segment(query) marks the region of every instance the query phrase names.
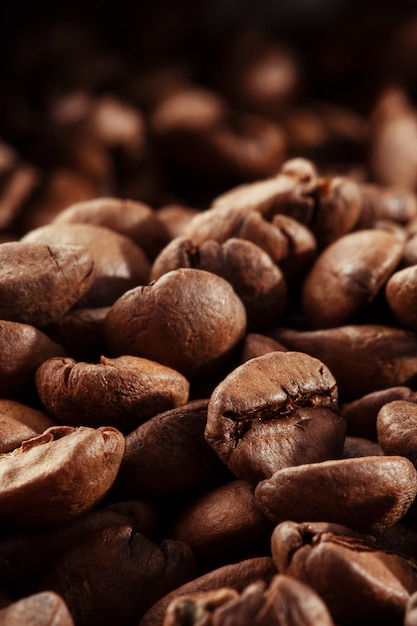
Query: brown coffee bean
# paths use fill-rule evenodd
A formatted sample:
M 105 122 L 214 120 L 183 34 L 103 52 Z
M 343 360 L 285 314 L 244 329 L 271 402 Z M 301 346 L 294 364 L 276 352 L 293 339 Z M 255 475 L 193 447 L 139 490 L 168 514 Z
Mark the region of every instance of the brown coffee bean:
M 265 594 L 264 604 L 257 614 L 255 623 L 260 626 L 279 625 L 287 620 L 295 625 L 302 624 L 309 626 L 314 626 L 319 624 L 323 626 L 333 626 L 333 621 L 327 607 L 320 596 L 310 586 L 291 576 L 277 574 L 273 579 Z
M 375 456 L 384 455 L 384 452 L 378 443 L 365 438 L 350 436 L 346 436 L 343 448 L 342 458 L 353 458 L 367 456 Z
M 417 335 L 413 332 L 394 327 L 375 324 L 349 325 L 328 329 L 305 331 L 287 328 L 276 329 L 273 333 L 273 337 L 284 344 L 288 349 L 303 351 L 319 359 L 329 367 L 336 379 L 340 396 L 346 401 L 351 401 L 369 393 L 386 388 L 413 385 L 417 378 Z
M 66 522 L 91 508 L 105 496 L 114 481 L 121 462 L 125 446 L 124 436 L 112 427 L 101 427 L 95 430 L 90 428 L 81 427 L 77 429 L 64 426 L 54 426 L 46 430 L 43 434 L 23 442 L 20 447 L 0 457 L 0 468 L 1 478 L 0 501 L 1 518 L 19 525 L 54 525 Z
M 377 417 L 377 431 L 378 441 L 385 453 L 391 455 L 400 455 L 406 457 L 417 467 L 417 441 L 414 437 L 417 425 L 417 404 L 413 402 L 397 400 L 384 404 L 379 411 Z
M 417 570 L 414 562 L 400 555 L 387 552 L 378 548 L 369 536 L 355 534 L 348 528 L 332 526 L 326 528 L 326 524 L 283 522 L 276 527 L 271 538 L 272 554 L 282 573 L 295 577 L 311 586 L 325 602 L 335 622 L 348 625 L 360 623 L 365 626 L 374 624 L 395 625 L 402 626 L 406 603 L 417 582 Z M 342 576 L 343 584 L 338 583 Z
M 94 261 L 86 248 L 71 245 L 51 246 L 41 243 L 13 242 L 0 245 L 0 317 L 3 319 L 42 327 L 59 319 L 77 303 L 90 288 L 94 280 Z
M 267 336 L 257 333 L 247 333 L 243 344 L 240 362 L 243 363 L 253 358 L 258 357 L 271 352 L 278 351 L 288 351 L 282 344 Z
M 42 591 L 20 599 L 0 610 L 0 625 L 27 626 L 66 626 L 74 626 L 74 622 L 71 614 L 64 600 L 57 594 L 52 591 Z
M 41 434 L 48 428 L 55 425 L 54 421 L 45 413 L 41 411 L 16 401 L 8 399 L 0 399 L 0 453 L 10 452 L 21 445 L 23 441 Z
M 159 500 L 175 498 L 197 492 L 230 477 L 224 465 L 205 440 L 204 431 L 207 419 L 208 400 L 194 400 L 180 407 L 156 415 L 127 435 L 125 451 L 116 483 L 116 489 L 128 497 L 145 497 Z M 165 461 L 161 464 L 161 456 Z
M 203 620 L 205 625 L 210 626 L 213 622 L 213 618 L 217 608 L 224 606 L 227 602 L 239 599 L 239 594 L 234 589 L 227 587 L 224 587 L 207 592 L 198 592 L 189 594 L 173 599 L 167 607 L 163 622 L 163 626 L 181 626 L 186 623 L 192 626 Z M 263 583 L 261 583 L 261 594 L 263 590 Z M 217 614 L 216 618 L 218 622 Z
M 401 326 L 417 331 L 417 317 L 416 312 L 417 298 L 416 294 L 417 290 L 417 266 L 413 265 L 397 271 L 391 275 L 385 287 L 385 295 L 389 306 Z
M 272 528 L 271 524 L 259 509 L 254 499 L 253 490 L 247 482 L 242 480 L 233 480 L 224 484 L 202 493 L 183 507 L 175 518 L 168 531 L 168 536 L 173 539 L 186 542 L 197 556 L 199 563 L 211 569 L 239 560 L 256 556 L 267 555 Z
M 27 394 L 33 391 L 35 386 L 35 373 L 38 367 L 47 359 L 56 356 L 66 356 L 64 348 L 50 339 L 41 331 L 30 325 L 7 321 L 0 321 L 0 395 L 5 398 L 16 398 L 20 393 Z
M 256 557 L 221 567 L 205 574 L 185 584 L 173 591 L 169 593 L 153 605 L 143 616 L 139 623 L 142 626 L 162 626 L 166 610 L 173 599 L 193 593 L 210 591 L 225 587 L 230 587 L 239 592 L 243 591 L 249 584 L 262 580 L 268 583 L 277 572 L 277 570 L 271 557 Z
M 79 306 L 88 307 L 98 307 L 110 305 L 127 290 L 141 284 L 147 284 L 150 268 L 149 262 L 144 253 L 131 239 L 105 227 L 94 224 L 64 223 L 56 224 L 52 223 L 28 232 L 21 241 L 44 243 L 51 246 L 58 245 L 80 245 L 86 247 L 94 261 L 95 275 L 94 280 L 89 290 L 78 302 Z
M 296 280 L 306 271 L 317 256 L 317 244 L 314 236 L 309 228 L 289 216 L 281 214 L 274 215 L 271 222 L 267 221 L 258 211 L 251 211 L 242 221 L 237 233 L 238 237 L 252 241 L 268 253 L 271 258 L 282 270 L 288 282 L 289 287 L 291 287 L 291 281 Z
M 288 467 L 277 471 L 270 478 L 259 483 L 255 490 L 255 498 L 260 508 L 269 519 L 276 523 L 286 519 L 301 521 L 326 521 L 347 526 L 360 532 L 377 533 L 399 521 L 411 505 L 417 493 L 417 473 L 408 459 L 400 456 L 367 456 L 356 458 L 333 460 Z
M 169 272 L 150 285 L 130 290 L 117 300 L 110 310 L 104 323 L 106 343 L 113 354 L 132 354 L 153 360 L 177 370 L 187 377 L 193 377 L 216 370 L 231 354 L 245 334 L 246 326 L 246 314 L 243 304 L 227 281 L 211 273 L 201 270 L 184 268 Z
M 336 382 L 331 373 L 321 362 L 302 353 L 277 351 L 248 361 L 231 372 L 217 387 L 210 398 L 205 435 L 207 441 L 231 471 L 238 477 L 253 483 L 270 476 L 279 468 L 338 457 L 342 451 L 346 428 L 344 420 L 339 416 Z
M 83 538 L 60 555 L 40 583 L 40 589 L 50 589 L 63 597 L 69 608 L 78 626 L 109 626 L 116 623 L 137 623 L 145 611 L 166 594 L 196 576 L 195 559 L 189 547 L 184 543 L 166 540 L 157 545 L 140 533 L 131 525 L 116 525 L 86 533 Z M 76 570 L 80 586 L 72 584 L 72 574 Z
M 137 201 L 111 197 L 103 197 L 74 204 L 61 211 L 53 221 L 53 223 L 86 223 L 104 226 L 132 239 L 145 252 L 149 259 L 154 259 L 168 242 L 170 238 L 167 233 L 156 212 L 149 206 Z
M 190 239 L 183 237 L 179 237 L 170 242 L 156 259 L 151 269 L 150 277 L 153 281 L 169 271 L 179 268 L 193 268 L 208 271 L 225 279 L 230 283 L 245 306 L 249 329 L 269 327 L 276 325 L 286 309 L 286 297 L 287 293 L 286 282 L 281 271 L 261 248 L 251 242 L 240 239 L 230 238 L 222 245 L 210 239 L 195 247 Z
M 366 438 L 376 442 L 377 440 L 377 429 L 376 425 L 378 412 L 386 403 L 396 400 L 404 400 L 412 402 L 417 401 L 417 395 L 409 387 L 399 386 L 372 392 L 342 406 L 342 415 L 346 421 L 348 434 L 353 436 Z
M 69 548 L 83 540 L 84 536 L 94 530 L 104 529 L 110 526 L 128 524 L 134 526 L 135 530 L 149 537 L 153 536 L 156 531 L 158 516 L 155 506 L 150 502 L 143 500 L 132 500 L 130 501 L 120 501 L 101 508 L 94 508 L 66 523 L 57 526 L 46 528 L 17 528 L 7 534 L 0 542 L 0 553 L 1 557 L 0 574 L 1 583 L 15 596 L 17 595 L 33 593 L 37 590 L 39 581 L 46 573 L 56 559 Z
M 118 428 L 123 433 L 129 433 L 141 423 L 160 412 L 185 404 L 188 400 L 189 384 L 186 378 L 174 370 L 147 359 L 129 356 L 123 356 L 113 359 L 102 356 L 98 364 L 78 362 L 70 358 L 55 358 L 46 360 L 36 371 L 36 384 L 39 397 L 50 415 L 63 424 L 71 426 L 90 426 L 95 428 L 104 424 Z
M 314 203 L 313 196 L 317 183 L 317 173 L 313 163 L 301 158 L 291 160 L 284 163 L 276 177 L 251 183 L 243 184 L 226 192 L 215 198 L 210 208 L 194 217 L 183 234 L 192 240 L 195 245 L 199 244 L 208 239 L 213 239 L 221 243 L 236 235 L 243 219 L 252 211 L 258 211 L 263 216 L 270 220 L 276 213 L 284 213 L 306 225 L 311 219 Z
M 315 237 L 319 249 L 323 249 L 341 237 L 352 231 L 356 225 L 360 217 L 362 202 L 361 194 L 359 185 L 353 180 L 347 177 L 336 176 L 327 178 L 319 178 L 317 194 L 317 204 L 312 221 L 309 226 Z
M 402 243 L 392 234 L 379 230 L 364 230 L 345 235 L 326 248 L 318 257 L 307 276 L 302 289 L 302 304 L 307 323 L 311 328 L 322 328 L 338 326 L 350 321 L 359 309 L 373 300 L 382 286 L 388 279 L 401 259 Z
M 417 200 L 415 194 L 411 191 L 405 189 L 393 187 L 388 187 L 374 183 L 361 183 L 360 188 L 362 201 L 361 204 L 361 214 L 356 227 L 360 229 L 372 228 L 375 223 L 381 220 L 390 220 L 407 227 L 415 217 L 417 212 Z

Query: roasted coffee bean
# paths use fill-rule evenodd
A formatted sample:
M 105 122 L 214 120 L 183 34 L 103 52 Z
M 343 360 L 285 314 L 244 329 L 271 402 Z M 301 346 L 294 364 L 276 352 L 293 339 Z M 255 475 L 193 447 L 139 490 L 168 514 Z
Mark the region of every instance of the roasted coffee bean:
M 384 452 L 378 443 L 365 438 L 350 436 L 346 436 L 343 448 L 342 458 L 353 458 L 365 456 L 375 456 L 384 455 Z
M 252 333 L 248 332 L 246 336 L 243 344 L 241 356 L 241 364 L 253 358 L 275 351 L 288 351 L 282 344 L 267 336 L 257 333 Z
M 56 424 L 49 415 L 32 407 L 10 399 L 0 399 L 0 453 L 10 452 L 21 445 L 23 441 L 41 434 L 48 428 Z
M 95 508 L 62 525 L 46 528 L 17 528 L 4 536 L 0 542 L 1 563 L 0 568 L 0 579 L 3 586 L 9 590 L 15 596 L 34 593 L 38 587 L 39 580 L 43 577 L 56 559 L 69 548 L 81 541 L 90 531 L 102 529 L 115 525 L 130 524 L 139 532 L 150 538 L 156 534 L 158 514 L 154 505 L 148 501 L 142 500 L 120 501 L 100 508 Z
M 104 226 L 132 239 L 145 252 L 149 259 L 154 259 L 168 242 L 170 238 L 167 233 L 156 212 L 150 207 L 140 202 L 110 197 L 111 198 L 99 198 L 74 204 L 59 213 L 53 221 L 55 223 L 86 223 Z
M 211 571 L 179 587 L 162 598 L 151 607 L 143 616 L 139 623 L 142 626 L 161 626 L 168 606 L 175 598 L 201 592 L 211 591 L 225 587 L 230 587 L 241 593 L 249 584 L 254 583 L 260 580 L 269 583 L 277 571 L 275 564 L 270 556 L 252 558 L 227 565 Z
M 291 282 L 300 278 L 310 266 L 317 256 L 317 244 L 314 236 L 308 227 L 288 215 L 278 214 L 273 216 L 271 222 L 267 221 L 258 211 L 251 211 L 242 221 L 237 233 L 238 237 L 252 241 L 268 253 L 271 258 L 282 270 L 290 288 Z
M 113 304 L 104 323 L 105 338 L 109 349 L 114 355 L 132 354 L 153 360 L 173 368 L 189 378 L 213 371 L 228 359 L 245 334 L 247 320 L 243 303 L 226 280 L 211 273 L 201 270 L 185 268 L 169 272 L 150 285 L 129 290 Z
M 341 237 L 352 231 L 356 225 L 360 217 L 362 205 L 362 200 L 359 185 L 353 180 L 347 177 L 335 177 L 326 178 L 319 178 L 317 193 L 317 205 L 311 222 L 309 226 L 315 237 L 319 249 L 323 249 Z
M 353 436 L 366 438 L 376 442 L 378 437 L 377 434 L 377 416 L 380 409 L 387 403 L 397 400 L 402 400 L 412 402 L 417 401 L 416 393 L 412 391 L 409 387 L 402 386 L 398 386 L 372 392 L 342 406 L 342 415 L 346 421 L 347 425 L 347 433 Z
M 41 327 L 58 320 L 78 302 L 92 286 L 95 277 L 93 260 L 87 249 L 81 246 L 63 245 L 50 245 L 39 243 L 12 242 L 1 244 L 0 249 L 0 319 L 8 320 Z
M 0 492 L 0 518 L 24 526 L 54 525 L 66 522 L 90 509 L 102 499 L 109 490 L 114 481 L 121 462 L 125 446 L 124 436 L 112 427 L 101 427 L 96 429 L 81 427 L 77 429 L 67 426 L 54 426 L 47 429 L 44 433 L 23 442 L 19 448 L 0 456 L 1 487 Z
M 231 588 L 222 588 L 209 592 L 202 592 L 180 597 L 172 601 L 166 611 L 163 626 L 183 626 L 187 624 L 198 625 L 202 618 L 207 626 L 225 626 L 230 623 L 252 624 L 258 626 L 279 626 L 284 623 L 295 624 L 333 626 L 333 621 L 327 608 L 316 592 L 312 588 L 293 577 L 278 574 L 272 580 L 269 587 L 262 581 L 258 581 L 249 585 L 239 594 Z
M 406 458 L 399 456 L 366 456 L 362 457 L 333 460 L 288 467 L 277 471 L 268 479 L 260 482 L 255 489 L 255 498 L 260 508 L 270 520 L 276 523 L 288 519 L 299 521 L 325 521 L 343 525 L 362 532 L 377 533 L 399 521 L 410 507 L 417 493 L 417 474 L 412 464 Z
M 140 357 L 124 356 L 113 359 L 102 356 L 98 364 L 78 362 L 70 358 L 56 358 L 45 361 L 36 371 L 36 383 L 38 394 L 48 413 L 61 423 L 72 426 L 85 426 L 98 427 L 103 424 L 108 424 L 127 434 L 140 424 L 158 413 L 184 404 L 188 401 L 189 383 L 184 376 L 170 368 Z
M 391 275 L 400 261 L 402 252 L 402 244 L 395 236 L 382 230 L 364 230 L 344 235 L 325 249 L 318 257 L 307 276 L 302 289 L 302 302 L 307 324 L 313 328 L 323 328 L 339 326 L 350 321 L 360 308 L 374 299 L 378 292 Z
M 35 387 L 35 377 L 36 369 L 47 359 L 56 356 L 66 356 L 66 352 L 63 347 L 53 341 L 40 330 L 30 325 L 0 320 L 0 395 L 5 398 L 17 398 L 20 394 L 27 395 L 32 393 Z
M 212 569 L 231 562 L 254 556 L 268 555 L 269 537 L 273 529 L 269 521 L 258 508 L 253 495 L 253 490 L 247 482 L 242 480 L 233 480 L 224 484 L 202 493 L 183 507 L 175 518 L 168 532 L 169 537 L 188 543 L 200 562 Z
M 365 626 L 373 624 L 402 625 L 407 602 L 416 585 L 417 570 L 414 561 L 397 554 L 380 550 L 370 536 L 354 534 L 349 528 L 333 525 L 306 523 L 283 522 L 276 527 L 271 538 L 271 547 L 274 560 L 281 573 L 293 576 L 311 586 L 325 602 L 335 622 L 348 626 L 359 623 Z M 340 580 L 341 575 L 345 584 L 339 585 L 335 581 Z
M 137 623 L 146 610 L 166 594 L 196 576 L 195 558 L 187 544 L 180 542 L 166 540 L 157 545 L 135 529 L 132 525 L 116 525 L 86 533 L 82 539 L 68 548 L 53 564 L 40 584 L 40 590 L 50 589 L 63 597 L 70 610 L 76 624 L 82 626 L 110 626 L 116 622 L 133 624 Z M 72 574 L 76 570 L 80 586 L 75 587 L 72 582 Z
M 415 218 L 417 211 L 416 197 L 413 191 L 395 187 L 387 187 L 373 183 L 360 183 L 361 199 L 361 214 L 358 222 L 356 226 L 357 229 L 370 228 L 380 220 L 390 220 L 397 224 L 403 225 L 409 233 L 408 228 L 412 228 L 412 223 Z
M 194 217 L 183 234 L 189 238 L 197 245 L 208 239 L 213 239 L 221 243 L 236 235 L 243 219 L 252 211 L 257 211 L 270 220 L 276 213 L 283 213 L 304 224 L 308 223 L 311 219 L 314 204 L 313 195 L 317 185 L 317 173 L 313 163 L 301 158 L 297 158 L 284 163 L 276 177 L 257 182 L 240 185 L 215 198 L 210 208 Z
M 319 359 L 329 367 L 337 382 L 339 393 L 344 401 L 353 400 L 370 393 L 391 387 L 414 385 L 417 380 L 417 336 L 414 332 L 395 327 L 386 326 L 378 324 L 366 324 L 362 325 L 349 325 L 333 328 L 308 331 L 288 328 L 280 328 L 273 331 L 273 337 L 284 344 L 288 349 L 305 352 Z
M 337 401 L 337 384 L 331 373 L 323 363 L 302 353 L 277 351 L 248 361 L 231 372 L 215 389 L 210 399 L 205 434 L 206 439 L 218 455 L 235 475 L 251 483 L 270 477 L 275 471 L 281 468 L 306 462 L 314 462 L 341 456 L 346 428 L 345 422 L 340 416 Z
M 378 441 L 385 453 L 389 455 L 400 455 L 406 457 L 417 467 L 417 441 L 415 438 L 415 434 L 417 423 L 417 403 L 406 401 L 397 400 L 388 403 L 381 407 L 377 416 L 377 433 Z
M 130 497 L 144 497 L 159 501 L 196 493 L 205 488 L 231 478 L 224 465 L 205 440 L 204 431 L 207 419 L 208 400 L 194 400 L 180 407 L 155 415 L 126 436 L 126 448 L 116 482 L 116 487 L 119 492 Z M 164 462 L 160 463 L 163 456 Z
M 95 274 L 93 282 L 89 290 L 78 302 L 79 306 L 88 307 L 100 307 L 110 305 L 128 289 L 146 283 L 149 277 L 150 265 L 143 251 L 129 238 L 105 227 L 94 224 L 62 223 L 56 224 L 52 223 L 28 232 L 21 241 L 43 243 L 50 246 L 65 245 L 79 245 L 85 247 L 90 254 L 94 262 Z
M 250 330 L 257 328 L 272 327 L 277 324 L 285 312 L 287 301 L 287 288 L 285 279 L 281 271 L 273 262 L 269 255 L 256 245 L 250 242 L 235 238 L 229 238 L 223 245 L 211 240 L 203 242 L 200 246 L 194 246 L 191 240 L 184 237 L 180 237 L 170 242 L 156 259 L 152 267 L 150 277 L 154 281 L 167 272 L 180 268 L 193 268 L 208 271 L 224 278 L 230 283 L 245 306 L 247 317 L 247 325 Z
M 400 325 L 413 330 L 417 330 L 417 320 L 416 309 L 417 301 L 416 297 L 417 287 L 417 266 L 413 265 L 402 269 L 392 274 L 385 287 L 386 299 L 389 305 Z

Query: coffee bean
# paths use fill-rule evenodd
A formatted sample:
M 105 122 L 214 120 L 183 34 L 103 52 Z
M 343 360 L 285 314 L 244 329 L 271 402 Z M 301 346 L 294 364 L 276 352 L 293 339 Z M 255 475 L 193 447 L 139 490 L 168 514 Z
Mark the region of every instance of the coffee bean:
M 0 493 L 1 519 L 28 526 L 55 525 L 68 521 L 91 508 L 101 500 L 110 488 L 116 476 L 125 447 L 124 436 L 112 427 L 102 427 L 95 429 L 82 427 L 78 429 L 67 426 L 52 426 L 40 435 L 24 441 L 20 447 L 0 457 L 0 471 L 2 476 Z
M 318 257 L 305 280 L 302 291 L 303 309 L 309 326 L 313 328 L 322 328 L 339 326 L 351 321 L 356 312 L 367 303 L 373 300 L 382 286 L 389 278 L 401 259 L 402 245 L 395 236 L 381 230 L 364 230 L 345 235 L 326 248 Z
M 243 304 L 227 281 L 207 271 L 184 268 L 166 273 L 154 283 L 128 291 L 116 301 L 110 310 L 104 323 L 105 338 L 109 349 L 113 354 L 132 354 L 153 360 L 173 368 L 188 377 L 211 372 L 228 359 L 243 337 L 246 330 L 246 314 Z M 188 350 L 182 349 L 185 344 Z
M 343 525 L 362 532 L 377 533 L 399 521 L 411 505 L 417 493 L 417 475 L 413 466 L 408 459 L 401 456 L 365 456 L 356 458 L 325 461 L 284 468 L 277 471 L 268 479 L 259 482 L 255 490 L 255 498 L 262 511 L 275 523 L 288 519 L 299 521 L 326 521 Z
M 1 319 L 42 327 L 59 319 L 77 303 L 92 286 L 94 279 L 94 265 L 93 260 L 87 249 L 80 246 L 61 245 L 57 246 L 40 243 L 10 242 L 0 246 L 0 315 Z
M 337 385 L 331 373 L 321 362 L 302 353 L 276 351 L 248 361 L 232 371 L 214 391 L 210 399 L 205 434 L 206 439 L 223 461 L 236 476 L 253 483 L 269 477 L 280 468 L 303 463 L 307 459 L 311 462 L 338 457 L 342 451 L 346 428 L 344 420 L 340 417 L 337 402 Z
M 92 285 L 85 295 L 78 301 L 79 306 L 88 307 L 107 306 L 111 304 L 128 289 L 147 282 L 150 269 L 150 264 L 143 251 L 129 238 L 105 227 L 95 224 L 61 223 L 57 224 L 51 223 L 28 232 L 21 241 L 46 244 L 50 246 L 63 245 L 80 245 L 87 248 L 94 262 L 95 274 Z
M 186 378 L 176 371 L 152 361 L 138 357 L 126 356 L 110 359 L 102 356 L 99 363 L 78 363 L 72 358 L 56 358 L 45 361 L 36 371 L 36 383 L 39 396 L 49 414 L 62 424 L 73 426 L 89 426 L 96 428 L 103 424 L 108 424 L 127 434 L 141 423 L 160 412 L 187 403 L 190 386 Z

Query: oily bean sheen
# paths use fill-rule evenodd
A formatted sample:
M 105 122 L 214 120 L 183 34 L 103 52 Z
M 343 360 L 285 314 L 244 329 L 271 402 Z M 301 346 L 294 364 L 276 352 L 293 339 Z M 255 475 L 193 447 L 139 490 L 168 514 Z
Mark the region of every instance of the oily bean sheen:
M 68 521 L 93 507 L 108 492 L 115 478 L 122 459 L 125 443 L 123 435 L 112 427 L 101 427 L 96 430 L 84 427 L 54 426 L 46 430 L 43 434 L 23 442 L 21 446 L 13 451 L 0 456 L 0 519 L 29 526 L 54 525 Z
M 352 233 L 342 236 L 324 250 L 313 265 L 304 283 L 302 291 L 303 308 L 308 325 L 313 328 L 323 328 L 339 326 L 351 320 L 354 314 L 364 305 L 374 299 L 380 288 L 388 279 L 401 259 L 402 243 L 393 235 L 382 230 L 372 229 Z
M 255 490 L 255 497 L 261 510 L 274 522 L 289 519 L 300 521 L 326 521 L 341 524 L 362 532 L 377 533 L 399 521 L 410 507 L 417 493 L 417 473 L 411 462 L 402 456 L 370 456 L 312 463 L 282 469 L 274 473 L 271 478 L 259 483 Z
M 94 279 L 94 266 L 92 257 L 87 250 L 81 246 L 63 245 L 48 245 L 41 243 L 10 242 L 0 245 L 0 318 L 42 327 L 61 318 L 90 288 Z
M 188 399 L 189 384 L 186 378 L 174 370 L 158 363 L 138 357 L 124 356 L 112 359 L 102 356 L 98 364 L 78 362 L 70 358 L 56 358 L 45 361 L 36 371 L 36 383 L 39 396 L 49 414 L 62 424 L 77 426 L 81 425 L 95 427 L 105 424 L 116 427 L 124 433 L 131 431 L 141 423 L 160 412 L 186 403 Z
M 340 417 L 337 400 L 337 384 L 329 369 L 318 360 L 302 353 L 277 351 L 249 360 L 230 373 L 217 387 L 210 398 L 205 438 L 223 461 L 236 476 L 254 483 L 269 477 L 278 469 L 307 462 L 312 462 L 339 457 L 342 451 L 346 428 L 344 420 Z
M 226 280 L 209 272 L 186 268 L 171 271 L 147 286 L 135 288 L 127 292 L 114 303 L 105 319 L 104 328 L 106 343 L 113 354 L 132 354 L 153 360 L 177 370 L 186 376 L 192 377 L 213 371 L 227 359 L 243 338 L 246 330 L 246 315 L 243 303 Z

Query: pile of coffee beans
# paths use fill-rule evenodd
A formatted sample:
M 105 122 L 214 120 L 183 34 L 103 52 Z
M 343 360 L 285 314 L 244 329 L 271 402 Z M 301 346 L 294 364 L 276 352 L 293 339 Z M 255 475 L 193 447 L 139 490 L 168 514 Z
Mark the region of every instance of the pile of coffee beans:
M 417 626 L 417 14 L 411 1 L 322 3 L 257 3 L 257 14 L 246 2 L 158 2 L 144 3 L 118 20 L 101 5 L 99 11 L 45 10 L 36 21 L 16 10 L 0 44 L 10 61 L 1 68 L 0 135 L 0 625 L 41 626 Z

